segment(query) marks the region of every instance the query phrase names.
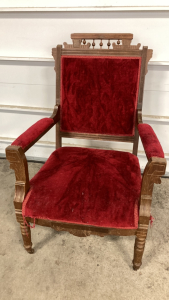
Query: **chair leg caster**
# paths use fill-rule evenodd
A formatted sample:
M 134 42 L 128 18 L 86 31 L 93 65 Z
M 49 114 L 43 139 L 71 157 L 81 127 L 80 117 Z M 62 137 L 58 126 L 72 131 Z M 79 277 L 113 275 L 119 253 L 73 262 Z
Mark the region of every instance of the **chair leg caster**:
M 27 250 L 27 251 L 29 254 L 33 254 L 34 253 L 34 249 L 29 249 L 31 250 Z
M 28 247 L 24 246 L 25 250 L 30 254 L 33 254 L 34 253 L 34 249 L 32 247 Z
M 139 269 L 142 263 L 140 264 L 134 263 L 134 261 L 132 261 L 133 265 L 133 270 L 136 271 Z

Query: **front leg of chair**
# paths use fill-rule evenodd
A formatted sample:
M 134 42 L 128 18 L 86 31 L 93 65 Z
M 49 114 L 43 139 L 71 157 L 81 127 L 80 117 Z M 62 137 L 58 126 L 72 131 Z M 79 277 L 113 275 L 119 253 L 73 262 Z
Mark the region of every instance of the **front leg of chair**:
M 34 253 L 34 249 L 32 248 L 31 235 L 30 227 L 28 227 L 28 226 L 23 223 L 25 222 L 21 222 L 20 224 L 21 232 L 24 244 L 24 247 L 27 252 L 31 254 Z
M 24 152 L 21 147 L 17 146 L 10 146 L 6 148 L 6 156 L 10 163 L 10 168 L 14 170 L 16 179 L 15 188 L 14 204 L 17 222 L 18 221 L 20 224 L 21 231 L 24 244 L 24 247 L 28 253 L 33 253 L 32 245 L 31 240 L 31 236 L 30 227 L 25 223 L 24 222 L 22 214 L 22 204 L 25 197 L 30 188 L 29 183 L 28 167 L 26 158 Z
M 34 253 L 34 249 L 32 248 L 31 235 L 30 225 L 27 221 L 27 224 L 25 223 L 21 214 L 20 215 L 20 216 L 16 213 L 17 220 L 20 224 L 21 233 L 22 235 L 24 247 L 27 252 L 31 254 Z
M 146 240 L 148 229 L 148 225 L 146 226 L 142 226 L 140 225 L 137 231 L 135 242 L 134 248 L 134 252 L 133 267 L 134 270 L 138 270 L 140 267 L 142 263 L 142 258 L 144 250 Z
M 139 220 L 138 228 L 136 233 L 136 237 L 134 249 L 133 270 L 138 270 L 140 267 L 142 263 L 142 258 L 144 250 L 147 233 L 149 224 L 151 209 L 152 194 L 153 190 L 154 183 L 158 184 L 162 183 L 160 177 L 165 174 L 166 164 L 166 159 L 163 158 L 153 157 L 149 159 L 149 160 L 144 171 L 142 179 L 142 184 L 140 201 Z
M 14 202 L 16 217 L 17 221 L 20 225 L 21 232 L 23 241 L 23 244 L 26 251 L 31 254 L 34 253 L 34 249 L 32 248 L 31 235 L 31 231 L 29 222 L 25 221 L 27 220 L 24 221 L 22 214 L 22 204 L 20 203 L 16 203 Z

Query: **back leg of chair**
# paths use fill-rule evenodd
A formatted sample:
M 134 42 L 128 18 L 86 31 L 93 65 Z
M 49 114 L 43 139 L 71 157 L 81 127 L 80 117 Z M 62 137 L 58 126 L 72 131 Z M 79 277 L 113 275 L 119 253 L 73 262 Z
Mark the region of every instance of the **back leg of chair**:
M 31 254 L 34 253 L 34 249 L 32 248 L 31 235 L 31 231 L 29 226 L 27 224 L 24 224 L 23 218 L 21 222 L 19 222 L 20 224 L 21 232 L 24 244 L 24 247 L 27 252 Z
M 144 250 L 147 234 L 147 229 L 141 229 L 140 226 L 138 230 L 137 230 L 135 242 L 134 248 L 134 252 L 133 267 L 134 270 L 138 270 L 140 267 L 142 263 L 142 258 Z

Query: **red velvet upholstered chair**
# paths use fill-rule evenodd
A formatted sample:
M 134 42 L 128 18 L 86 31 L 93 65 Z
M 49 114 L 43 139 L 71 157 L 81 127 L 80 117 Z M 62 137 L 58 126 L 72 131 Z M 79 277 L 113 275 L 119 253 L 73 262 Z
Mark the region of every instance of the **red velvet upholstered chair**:
M 77 236 L 83 237 L 93 234 L 101 236 L 110 235 L 136 235 L 134 251 L 133 267 L 135 271 L 140 267 L 149 223 L 153 187 L 154 183 L 160 183 L 160 176 L 165 173 L 166 162 L 162 148 L 152 128 L 148 125 L 142 123 L 142 105 L 144 81 L 148 62 L 153 52 L 146 47 L 140 50 L 140 45 L 130 46 L 133 34 L 71 34 L 73 44 L 64 43 L 64 49 L 60 44 L 52 50 L 55 61 L 56 79 L 56 105 L 51 118 L 45 118 L 37 122 L 15 140 L 6 150 L 6 156 L 15 172 L 16 177 L 15 194 L 14 202 L 17 220 L 20 224 L 25 248 L 29 253 L 33 253 L 31 240 L 30 223 L 48 226 L 61 231 L 67 231 Z M 25 152 L 51 128 L 56 125 L 56 149 L 36 175 L 29 181 L 28 169 Z M 103 150 L 73 147 L 61 147 L 61 137 L 95 139 L 133 143 L 133 153 L 109 150 Z M 137 154 L 139 134 L 142 141 L 148 161 L 142 177 Z M 99 49 L 95 48 L 95 39 L 101 40 Z M 103 42 L 107 39 L 108 49 L 103 49 Z M 86 39 L 92 40 L 92 48 L 90 43 L 86 43 Z M 115 42 L 111 45 L 110 40 L 117 40 L 117 45 Z

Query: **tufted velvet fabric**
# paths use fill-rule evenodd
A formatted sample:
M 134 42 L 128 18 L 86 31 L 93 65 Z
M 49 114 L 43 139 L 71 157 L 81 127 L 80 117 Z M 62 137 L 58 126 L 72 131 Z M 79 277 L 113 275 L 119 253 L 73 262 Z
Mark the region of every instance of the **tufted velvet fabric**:
M 142 141 L 143 145 L 144 148 L 148 159 L 152 157 L 157 157 L 164 158 L 164 153 L 160 143 L 154 131 L 150 125 L 146 124 L 139 124 L 138 127 L 139 134 Z
M 19 146 L 22 147 L 23 150 L 37 138 L 44 132 L 49 130 L 55 123 L 53 119 L 51 118 L 44 118 L 38 121 L 29 128 L 16 139 L 12 144 L 13 145 Z
M 23 203 L 22 213 L 24 217 L 40 218 L 58 221 L 106 227 L 123 228 L 138 228 L 138 205 L 141 188 L 141 176 L 138 158 L 130 153 L 117 151 L 70 147 L 62 147 L 53 152 L 47 161 L 36 175 L 31 179 L 30 183 L 31 187 Z
M 141 58 L 137 57 L 124 57 L 80 56 L 62 56 L 61 61 L 61 130 L 68 132 L 75 132 L 92 133 L 114 135 L 130 136 L 134 136 L 135 120 L 135 114 L 137 102 L 140 72 Z

